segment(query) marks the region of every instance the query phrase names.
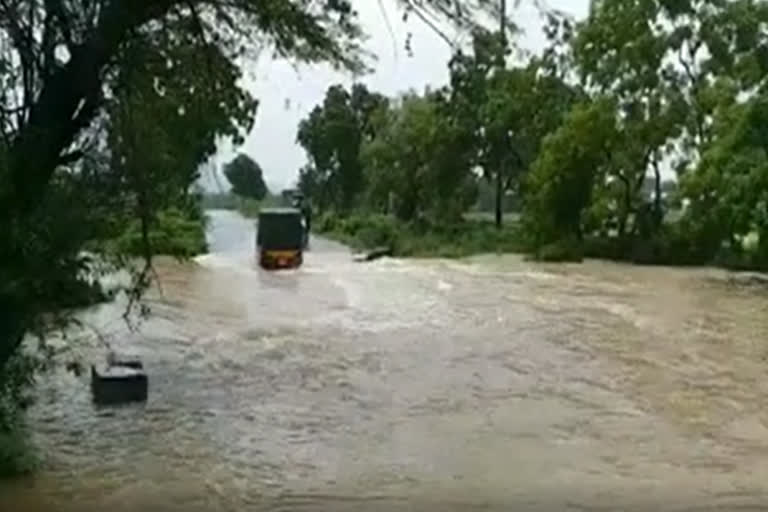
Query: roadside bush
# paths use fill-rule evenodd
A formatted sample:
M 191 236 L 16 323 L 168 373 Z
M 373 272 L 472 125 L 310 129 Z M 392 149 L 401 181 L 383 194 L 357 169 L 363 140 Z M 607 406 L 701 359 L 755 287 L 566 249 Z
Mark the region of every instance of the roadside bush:
M 541 247 L 534 255 L 534 259 L 538 261 L 555 263 L 556 262 L 574 262 L 578 263 L 583 261 L 584 255 L 582 244 L 580 241 L 573 239 L 564 239 L 559 241 L 547 244 Z
M 583 252 L 585 257 L 590 258 L 629 262 L 647 265 L 702 265 L 715 263 L 716 259 L 710 251 L 697 244 L 684 229 L 677 225 L 665 225 L 649 239 L 633 238 L 621 239 L 617 237 L 599 236 L 586 237 L 583 243 Z
M 402 235 L 402 229 L 399 229 L 394 219 L 380 215 L 373 215 L 371 216 L 354 216 L 342 221 L 341 228 L 348 235 L 358 240 L 361 247 L 370 248 L 383 246 L 396 248 Z
M 340 218 L 336 214 L 332 212 L 324 212 L 315 220 L 313 228 L 317 231 L 323 233 L 331 233 L 336 231 Z
M 624 259 L 627 252 L 623 242 L 618 237 L 598 236 L 590 236 L 583 239 L 582 246 L 582 251 L 585 258 L 616 260 L 620 260 Z
M 574 238 L 547 243 L 536 249 L 534 242 L 525 236 L 526 230 L 518 223 L 507 223 L 498 231 L 491 219 L 471 218 L 451 223 L 440 224 L 423 218 L 408 224 L 386 215 L 356 214 L 345 217 L 327 211 L 319 216 L 315 225 L 316 231 L 356 249 L 370 249 L 383 246 L 390 247 L 396 257 L 427 257 L 460 258 L 476 254 L 495 253 L 526 253 L 534 260 L 545 262 L 581 262 L 584 258 L 599 259 L 648 265 L 691 266 L 712 265 L 734 270 L 751 270 L 768 271 L 768 258 L 757 247 L 749 250 L 744 247 L 713 249 L 713 243 L 705 242 L 683 222 L 665 224 L 649 239 L 593 235 L 580 240 Z
M 188 258 L 207 252 L 207 245 L 205 235 L 205 223 L 198 220 L 188 218 L 182 211 L 173 208 L 160 213 L 150 229 L 149 238 L 154 253 L 182 258 Z M 126 230 L 114 243 L 114 251 L 139 257 L 143 254 L 141 227 L 139 221 L 133 221 Z

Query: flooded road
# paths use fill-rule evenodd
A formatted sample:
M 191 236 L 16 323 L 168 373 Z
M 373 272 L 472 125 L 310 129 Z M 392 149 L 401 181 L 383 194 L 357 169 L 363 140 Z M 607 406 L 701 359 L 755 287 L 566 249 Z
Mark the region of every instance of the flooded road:
M 46 464 L 35 478 L 0 486 L 0 511 L 150 511 L 542 510 L 768 510 L 768 295 L 727 286 L 719 271 L 633 267 L 594 262 L 570 266 L 533 265 L 513 256 L 484 256 L 465 261 L 381 261 L 371 264 L 353 263 L 345 248 L 317 239 L 299 271 L 269 274 L 254 268 L 252 223 L 228 212 L 212 212 L 211 253 L 188 264 L 159 263 L 160 287 L 150 300 L 154 315 L 137 334 L 127 333 L 119 320 L 122 309 L 106 305 L 85 317 L 119 348 L 142 355 L 150 373 L 150 400 L 145 406 L 98 410 L 91 405 L 87 379 L 59 372 L 43 383 L 30 420 Z M 102 358 L 104 351 L 93 342 L 80 350 L 84 358 Z

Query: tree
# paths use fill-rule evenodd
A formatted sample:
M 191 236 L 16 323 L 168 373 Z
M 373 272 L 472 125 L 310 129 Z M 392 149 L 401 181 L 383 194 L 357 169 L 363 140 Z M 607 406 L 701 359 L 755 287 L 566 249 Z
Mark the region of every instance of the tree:
M 639 221 L 629 226 L 630 218 L 638 220 L 645 204 L 643 193 L 647 174 L 652 173 L 655 178 L 655 225 L 660 227 L 662 216 L 660 163 L 672 147 L 669 143 L 681 135 L 685 121 L 685 103 L 678 89 L 665 80 L 665 60 L 669 54 L 668 34 L 655 28 L 654 23 L 662 17 L 663 6 L 656 2 L 611 2 L 595 3 L 589 19 L 579 26 L 573 41 L 574 62 L 588 90 L 613 97 L 617 103 L 617 119 L 625 144 L 616 147 L 611 155 L 613 165 L 607 177 L 606 190 L 611 196 L 607 199 L 615 205 L 610 209 L 621 238 L 640 227 Z
M 244 132 L 251 129 L 257 104 L 247 92 L 238 90 L 240 71 L 212 47 L 201 53 L 195 52 L 193 39 L 172 39 L 165 33 L 153 37 L 135 38 L 117 54 L 125 63 L 113 81 L 111 98 L 105 102 L 108 166 L 103 166 L 102 174 L 117 182 L 113 192 L 123 185 L 123 194 L 117 193 L 112 197 L 128 199 L 124 208 L 112 205 L 111 216 L 121 218 L 120 224 L 130 223 L 132 218 L 138 219 L 142 242 L 138 253 L 150 262 L 152 253 L 161 249 L 150 243 L 150 233 L 158 227 L 158 215 L 166 210 L 178 209 L 190 219 L 202 223 L 199 196 L 189 193 L 199 176 L 198 168 L 216 151 L 215 137 L 228 136 L 240 141 Z M 179 73 L 177 69 L 192 69 L 206 66 L 212 74 Z
M 541 144 L 545 137 L 559 128 L 571 108 L 579 98 L 579 91 L 555 76 L 546 72 L 540 60 L 534 60 L 524 67 L 514 67 L 497 72 L 488 82 L 486 104 L 481 106 L 485 123 L 485 137 L 488 144 L 484 151 L 488 160 L 503 173 L 503 190 L 522 194 L 521 186 L 525 180 L 525 175 L 539 154 Z
M 383 95 L 369 92 L 365 85 L 355 84 L 349 92 L 339 85 L 329 87 L 322 105 L 315 108 L 306 119 L 300 122 L 297 133 L 297 140 L 307 153 L 310 163 L 300 171 L 300 189 L 322 209 L 333 205 L 341 211 L 349 211 L 359 200 L 365 186 L 363 170 L 360 161 L 360 148 L 364 141 L 374 136 L 371 118 L 376 111 L 386 107 L 387 101 Z
M 502 216 L 501 200 L 504 194 L 513 191 L 520 194 L 519 185 L 524 181 L 523 176 L 536 157 L 541 140 L 557 128 L 580 93 L 577 89 L 568 85 L 553 69 L 550 58 L 540 57 L 508 67 L 506 63 L 507 51 L 498 34 L 480 30 L 474 33 L 472 54 L 457 52 L 449 63 L 451 80 L 449 113 L 470 132 L 475 150 L 473 164 L 481 169 L 486 179 L 496 184 L 496 214 L 497 226 L 501 226 Z
M 593 200 L 595 188 L 600 186 L 611 165 L 609 155 L 621 143 L 615 117 L 615 104 L 610 98 L 602 98 L 594 102 L 578 104 L 570 113 L 561 127 L 544 140 L 540 153 L 527 180 L 527 188 L 531 193 L 524 198 L 523 223 L 535 251 L 561 241 L 580 241 L 584 234 L 585 216 Z
M 224 174 L 232 186 L 232 190 L 235 195 L 245 198 L 260 200 L 264 199 L 268 192 L 267 187 L 263 178 L 263 172 L 259 165 L 247 155 L 241 153 L 224 167 Z
M 752 262 L 764 266 L 768 261 L 768 140 L 765 136 L 763 127 L 768 120 L 768 97 L 761 93 L 744 104 L 736 105 L 720 114 L 713 124 L 713 142 L 704 154 L 696 171 L 686 174 L 681 181 L 682 192 L 691 199 L 683 220 L 694 238 L 698 241 L 698 250 L 713 258 L 725 243 L 733 253 L 741 253 L 742 241 L 752 233 L 757 235 L 757 261 Z
M 453 119 L 443 115 L 446 101 L 441 92 L 419 96 L 412 94 L 402 97 L 397 104 L 377 117 L 375 126 L 376 136 L 364 145 L 362 155 L 369 186 L 368 203 L 382 209 L 388 208 L 391 199 L 394 203 L 394 214 L 403 221 L 411 221 L 427 216 L 434 222 L 456 222 L 475 199 L 474 176 L 471 172 L 472 146 L 466 129 Z
M 735 101 L 738 96 L 764 84 L 767 67 L 763 56 L 768 48 L 768 37 L 759 28 L 768 18 L 766 3 L 741 0 L 723 2 L 716 0 L 687 0 L 678 2 L 634 0 L 623 2 L 603 0 L 593 2 L 589 18 L 578 26 L 572 42 L 573 60 L 588 91 L 594 94 L 610 95 L 617 100 L 617 117 L 626 144 L 613 155 L 615 164 L 609 187 L 617 194 L 614 200 L 618 206 L 614 209 L 621 236 L 637 233 L 638 224 L 647 210 L 643 196 L 643 187 L 647 174 L 655 180 L 652 225 L 659 230 L 663 217 L 661 164 L 668 160 L 682 172 L 692 169 L 713 138 L 713 121 L 716 111 Z M 630 226 L 632 216 L 637 221 Z
M 491 111 L 488 105 L 489 97 L 488 83 L 494 71 L 505 67 L 507 52 L 506 38 L 483 29 L 479 29 L 473 32 L 472 50 L 469 54 L 460 49 L 453 56 L 449 62 L 450 82 L 450 113 L 456 121 L 464 126 L 472 138 L 472 145 L 475 149 L 473 164 L 481 169 L 486 179 L 496 181 L 495 203 L 497 227 L 501 227 L 502 219 L 502 208 L 501 198 L 504 192 L 502 171 L 503 161 L 506 151 L 498 147 L 501 144 L 508 148 L 507 140 L 503 133 L 488 134 L 486 128 L 489 123 L 487 116 Z

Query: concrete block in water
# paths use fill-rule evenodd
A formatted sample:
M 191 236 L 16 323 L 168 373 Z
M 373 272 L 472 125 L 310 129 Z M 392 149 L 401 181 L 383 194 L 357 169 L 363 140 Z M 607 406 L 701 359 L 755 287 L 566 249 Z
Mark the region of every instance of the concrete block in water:
M 110 367 L 122 367 L 131 368 L 137 370 L 143 370 L 143 364 L 141 360 L 138 356 L 133 355 L 121 354 L 111 351 L 107 356 L 107 365 Z
M 94 402 L 101 405 L 110 405 L 135 402 L 143 402 L 147 400 L 148 394 L 148 378 L 139 360 L 138 363 L 142 368 L 117 365 L 107 365 L 99 368 L 91 366 L 91 388 Z

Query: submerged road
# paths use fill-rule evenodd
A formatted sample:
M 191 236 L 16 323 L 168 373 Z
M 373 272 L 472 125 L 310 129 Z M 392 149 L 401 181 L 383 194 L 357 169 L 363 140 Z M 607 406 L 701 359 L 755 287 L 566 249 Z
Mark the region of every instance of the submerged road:
M 768 296 L 728 286 L 717 271 L 635 267 L 593 262 L 582 265 L 535 265 L 514 256 L 486 256 L 463 261 L 382 260 L 371 264 L 354 263 L 344 247 L 317 239 L 300 270 L 268 274 L 253 265 L 253 224 L 232 212 L 211 212 L 211 253 L 187 264 L 160 262 L 160 286 L 149 299 L 154 313 L 138 333 L 128 333 L 120 320 L 120 305 L 102 306 L 83 316 L 118 346 L 144 357 L 151 379 L 148 404 L 100 411 L 91 406 L 87 381 L 61 371 L 42 381 L 30 422 L 45 463 L 37 477 L 0 485 L 0 511 L 151 511 L 536 510 L 764 510 L 768 505 Z M 85 334 L 79 350 L 84 359 L 103 358 L 103 350 Z

